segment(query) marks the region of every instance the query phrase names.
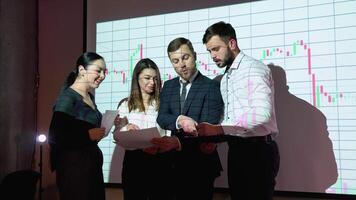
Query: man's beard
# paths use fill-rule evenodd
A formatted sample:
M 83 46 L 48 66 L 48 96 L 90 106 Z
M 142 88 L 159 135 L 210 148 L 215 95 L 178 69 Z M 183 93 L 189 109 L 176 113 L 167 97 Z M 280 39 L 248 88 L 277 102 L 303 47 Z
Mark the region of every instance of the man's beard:
M 229 48 L 227 51 L 227 58 L 225 62 L 223 63 L 223 67 L 228 66 L 226 67 L 230 67 L 232 64 L 235 58 L 234 58 L 232 50 Z

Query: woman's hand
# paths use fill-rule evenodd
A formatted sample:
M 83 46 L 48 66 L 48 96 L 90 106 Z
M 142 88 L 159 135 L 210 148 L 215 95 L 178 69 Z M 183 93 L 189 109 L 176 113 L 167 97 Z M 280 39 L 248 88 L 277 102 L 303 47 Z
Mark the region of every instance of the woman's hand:
M 150 147 L 143 149 L 144 152 L 149 154 L 154 155 L 158 152 L 159 148 L 155 146 L 151 147 Z
M 120 129 L 128 124 L 128 120 L 126 116 L 122 118 L 120 118 L 120 115 L 117 115 L 114 121 L 115 129 L 117 128 Z
M 99 141 L 104 137 L 105 133 L 105 128 L 91 128 L 93 129 L 89 129 L 89 136 L 92 141 Z
M 128 123 L 127 126 L 127 130 L 139 130 L 140 128 L 136 125 L 132 123 Z

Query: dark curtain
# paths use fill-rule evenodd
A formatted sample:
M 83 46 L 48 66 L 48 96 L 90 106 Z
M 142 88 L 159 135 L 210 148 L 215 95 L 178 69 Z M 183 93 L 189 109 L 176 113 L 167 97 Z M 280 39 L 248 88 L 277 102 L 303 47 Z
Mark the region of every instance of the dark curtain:
M 36 99 L 37 95 L 36 78 L 38 62 L 38 44 L 37 40 L 38 36 L 37 32 L 38 28 L 37 21 L 38 11 L 37 0 L 0 0 L 0 92 L 0 181 L 8 173 L 19 170 L 32 168 L 33 156 L 36 140 Z

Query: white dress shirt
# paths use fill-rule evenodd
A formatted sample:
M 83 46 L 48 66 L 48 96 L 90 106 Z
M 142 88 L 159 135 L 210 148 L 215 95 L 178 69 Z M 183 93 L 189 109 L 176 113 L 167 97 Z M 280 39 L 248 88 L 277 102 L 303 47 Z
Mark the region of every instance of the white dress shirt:
M 263 136 L 270 134 L 276 135 L 278 131 L 275 114 L 274 97 L 274 84 L 270 69 L 261 62 L 244 54 L 243 52 L 240 52 L 235 59 L 229 70 L 225 74 L 222 79 L 220 88 L 225 105 L 224 116 L 222 125 L 230 125 L 243 127 L 251 130 L 252 131 L 241 134 L 233 133 L 228 133 L 242 137 Z
M 133 110 L 129 113 L 128 105 L 128 101 L 124 101 L 118 108 L 120 117 L 121 118 L 127 117 L 128 121 L 128 123 L 131 123 L 136 125 L 141 129 L 149 128 L 153 127 L 157 127 L 158 131 L 159 131 L 161 136 L 170 136 L 170 131 L 167 131 L 161 128 L 156 121 L 156 120 L 158 113 L 156 110 L 156 108 L 155 104 L 149 106 L 146 112 L 142 112 L 137 110 Z M 127 124 L 126 126 L 120 127 L 119 127 L 121 131 L 126 131 L 127 129 Z

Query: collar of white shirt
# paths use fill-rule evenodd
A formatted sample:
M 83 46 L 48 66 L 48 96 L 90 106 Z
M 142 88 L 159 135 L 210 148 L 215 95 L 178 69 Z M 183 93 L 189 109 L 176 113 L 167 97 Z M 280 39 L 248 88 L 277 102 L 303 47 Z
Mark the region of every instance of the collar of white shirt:
M 241 51 L 239 53 L 234 60 L 232 64 L 227 72 L 228 73 L 230 74 L 232 70 L 238 69 L 243 57 L 246 55 Z

